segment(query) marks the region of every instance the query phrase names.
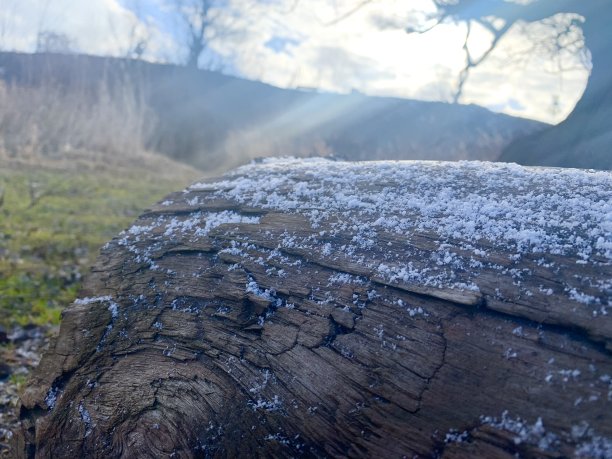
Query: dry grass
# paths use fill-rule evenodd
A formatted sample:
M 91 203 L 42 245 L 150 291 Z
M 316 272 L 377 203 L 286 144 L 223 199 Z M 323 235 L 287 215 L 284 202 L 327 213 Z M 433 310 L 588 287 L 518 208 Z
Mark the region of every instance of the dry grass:
M 144 151 L 147 139 L 155 125 L 155 120 L 152 112 L 129 84 L 119 85 L 114 88 L 106 84 L 102 84 L 92 92 L 73 88 L 69 91 L 51 83 L 36 87 L 29 87 L 8 85 L 0 81 L 0 156 L 7 158 L 60 157 L 66 153 L 76 150 L 94 151 L 104 153 L 123 153 Z

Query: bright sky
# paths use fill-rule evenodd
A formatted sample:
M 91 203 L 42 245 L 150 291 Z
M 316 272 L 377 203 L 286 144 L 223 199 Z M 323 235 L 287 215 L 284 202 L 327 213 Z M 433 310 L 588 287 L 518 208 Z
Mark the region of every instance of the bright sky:
M 374 0 L 339 22 L 333 22 L 347 13 L 361 0 L 218 0 L 220 7 L 213 12 L 224 33 L 210 42 L 210 49 L 200 62 L 226 72 L 283 87 L 305 87 L 337 92 L 359 91 L 368 94 L 431 100 L 451 101 L 465 57 L 462 47 L 466 29 L 464 24 L 443 24 L 424 34 L 408 34 L 403 29 L 435 9 L 431 0 Z M 38 31 L 50 30 L 67 34 L 74 39 L 76 50 L 94 54 L 125 55 L 140 37 L 148 36 L 146 59 L 179 62 L 185 57 L 176 31 L 180 29 L 180 22 L 168 6 L 168 0 L 0 0 L 0 47 L 10 50 L 34 51 Z M 553 123 L 561 121 L 570 113 L 585 88 L 588 72 L 579 62 L 579 56 L 566 56 L 564 66 L 573 68 L 562 73 L 551 71 L 556 63 L 551 58 L 533 53 L 524 32 L 541 32 L 541 26 L 534 24 L 512 30 L 483 63 L 471 71 L 460 102 L 478 104 L 496 111 Z M 486 50 L 492 37 L 483 29 L 476 29 L 469 43 L 475 55 Z

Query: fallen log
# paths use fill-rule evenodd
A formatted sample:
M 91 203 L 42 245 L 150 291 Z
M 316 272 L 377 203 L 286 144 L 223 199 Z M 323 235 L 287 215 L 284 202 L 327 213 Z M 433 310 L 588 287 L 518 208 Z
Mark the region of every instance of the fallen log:
M 241 456 L 304 457 L 612 457 L 612 234 L 612 174 L 608 172 L 529 168 L 512 165 L 473 163 L 389 162 L 359 163 L 285 159 L 252 164 L 219 179 L 198 183 L 167 198 L 140 217 L 135 224 L 105 246 L 80 298 L 65 311 L 59 335 L 22 396 L 22 430 L 15 436 L 20 457 L 236 457 Z

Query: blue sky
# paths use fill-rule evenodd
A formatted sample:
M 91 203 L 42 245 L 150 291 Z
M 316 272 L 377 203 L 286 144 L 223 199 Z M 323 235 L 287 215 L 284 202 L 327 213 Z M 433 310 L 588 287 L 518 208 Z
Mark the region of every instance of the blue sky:
M 367 94 L 444 101 L 451 101 L 464 61 L 462 48 L 466 24 L 445 23 L 425 34 L 406 34 L 402 28 L 434 9 L 431 0 L 374 0 L 339 23 L 331 24 L 351 10 L 357 0 L 223 0 L 223 5 L 212 11 L 219 34 L 210 40 L 208 50 L 200 62 L 204 66 L 283 87 L 306 87 L 347 93 L 355 90 Z M 67 34 L 74 40 L 75 50 L 95 54 L 125 55 L 138 40 L 147 39 L 145 58 L 154 61 L 182 62 L 186 55 L 180 19 L 166 0 L 0 0 L 0 45 L 4 49 L 33 51 L 38 30 L 52 30 Z M 516 49 L 529 56 L 529 44 L 525 37 L 526 28 L 539 26 L 523 24 L 507 36 L 485 62 L 471 73 L 460 102 L 480 104 L 496 111 L 556 123 L 569 113 L 583 92 L 589 71 L 581 67 L 561 75 L 550 70 L 553 64 L 538 56 L 515 62 Z M 492 39 L 485 30 L 476 30 L 469 44 L 476 54 L 485 50 Z

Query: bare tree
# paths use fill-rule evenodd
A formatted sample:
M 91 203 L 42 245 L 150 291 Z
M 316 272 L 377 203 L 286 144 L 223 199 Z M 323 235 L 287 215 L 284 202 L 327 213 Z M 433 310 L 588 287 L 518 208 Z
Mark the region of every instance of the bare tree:
M 431 14 L 415 18 L 415 23 L 405 27 L 408 33 L 425 33 L 444 23 L 462 24 L 466 30 L 462 49 L 465 55 L 464 65 L 459 73 L 453 99 L 459 103 L 472 70 L 485 62 L 508 33 L 519 28 L 530 44 L 529 48 L 521 50 L 521 54 L 512 58 L 525 59 L 533 56 L 544 57 L 555 65 L 550 70 L 561 74 L 568 69 L 567 65 L 580 61 L 590 72 L 586 89 L 575 108 L 565 121 L 557 126 L 532 135 L 527 143 L 521 141 L 509 146 L 503 158 L 528 164 L 541 163 L 540 158 L 550 152 L 551 160 L 546 164 L 585 167 L 612 168 L 612 158 L 607 147 L 612 138 L 612 60 L 609 56 L 610 44 L 610 25 L 612 21 L 612 3 L 607 0 L 433 0 L 436 8 Z M 476 55 L 470 47 L 470 39 L 476 27 L 482 27 L 492 35 L 488 48 Z M 376 0 L 354 0 L 354 6 L 330 25 L 345 19 Z M 534 153 L 537 149 L 542 152 L 538 157 Z
M 228 38 L 240 33 L 238 23 L 248 15 L 249 8 L 260 0 L 234 2 L 221 0 L 172 0 L 172 5 L 176 12 L 179 19 L 183 44 L 187 51 L 185 61 L 186 67 L 195 68 L 202 64 L 201 59 L 203 55 L 211 46 L 213 42 Z M 205 64 L 209 69 L 214 63 L 209 62 Z
M 43 30 L 38 33 L 37 37 L 36 52 L 43 53 L 45 52 L 50 53 L 63 53 L 65 54 L 72 53 L 74 49 L 74 40 L 65 33 L 49 30 Z
M 458 103 L 471 70 L 480 65 L 490 56 L 504 37 L 514 28 L 519 28 L 531 44 L 530 48 L 523 50 L 519 58 L 530 56 L 544 57 L 555 62 L 557 72 L 562 72 L 569 57 L 578 56 L 585 65 L 589 66 L 583 31 L 593 24 L 587 24 L 584 18 L 593 14 L 603 4 L 597 0 L 590 2 L 582 2 L 575 0 L 537 0 L 529 2 L 511 2 L 503 0 L 463 0 L 456 2 L 449 2 L 445 0 L 435 0 L 437 8 L 433 14 L 424 17 L 419 24 L 405 28 L 408 33 L 424 33 L 436 27 L 443 22 L 451 22 L 465 25 L 465 35 L 463 49 L 465 56 L 465 63 L 458 77 L 458 81 L 453 100 Z M 491 41 L 485 51 L 476 56 L 470 47 L 470 39 L 476 27 L 480 27 L 489 32 L 491 36 Z M 537 22 L 541 27 L 529 27 Z
M 151 39 L 151 28 L 135 21 L 131 26 L 129 33 L 125 54 L 126 57 L 141 60 L 146 52 Z
M 433 12 L 414 19 L 414 23 L 405 27 L 406 33 L 425 33 L 444 23 L 464 24 L 465 30 L 465 37 L 463 45 L 465 56 L 465 63 L 458 77 L 458 81 L 453 100 L 458 103 L 471 70 L 485 62 L 502 40 L 513 28 L 520 28 L 531 45 L 519 58 L 528 55 L 546 56 L 554 61 L 557 71 L 573 70 L 567 68 L 568 56 L 577 56 L 587 68 L 593 66 L 589 86 L 607 85 L 610 73 L 606 67 L 610 67 L 610 60 L 607 56 L 609 49 L 607 29 L 612 20 L 612 4 L 606 0 L 452 0 L 432 0 L 437 8 Z M 489 46 L 485 51 L 475 55 L 470 47 L 469 42 L 476 27 L 481 27 L 488 31 L 492 36 Z M 354 0 L 354 6 L 328 24 L 332 25 L 348 18 L 364 7 L 377 0 Z M 536 23 L 542 26 L 537 28 L 528 27 Z
M 154 27 L 150 22 L 144 13 L 143 8 L 142 0 L 126 0 L 125 4 L 133 15 L 131 19 L 127 35 L 120 33 L 116 28 L 112 16 L 108 17 L 108 26 L 117 43 L 121 46 L 121 55 L 127 58 L 142 59 L 150 44 Z
M 181 19 L 182 24 L 185 30 L 185 44 L 187 48 L 186 66 L 192 68 L 197 68 L 200 57 L 206 48 L 213 19 L 211 16 L 211 11 L 214 6 L 214 0 L 174 0 L 174 5 Z
M 483 63 L 512 28 L 538 24 L 540 28 L 531 28 L 531 33 L 525 34 L 532 46 L 527 53 L 545 54 L 554 57 L 556 68 L 550 70 L 561 72 L 567 69 L 568 55 L 579 56 L 590 71 L 587 87 L 572 113 L 561 124 L 532 135 L 528 138 L 518 140 L 508 147 L 501 157 L 506 160 L 532 164 L 541 164 L 544 156 L 546 164 L 585 167 L 612 168 L 612 158 L 607 147 L 612 131 L 612 60 L 609 55 L 610 39 L 609 27 L 612 22 L 612 3 L 606 0 L 533 0 L 529 2 L 498 0 L 461 0 L 454 2 L 436 0 L 437 11 L 421 32 L 446 20 L 467 25 L 464 46 L 465 64 L 460 74 L 455 97 L 456 102 L 461 97 L 464 85 L 472 69 Z M 488 49 L 478 57 L 472 55 L 468 43 L 471 31 L 476 24 L 488 29 L 493 37 Z

